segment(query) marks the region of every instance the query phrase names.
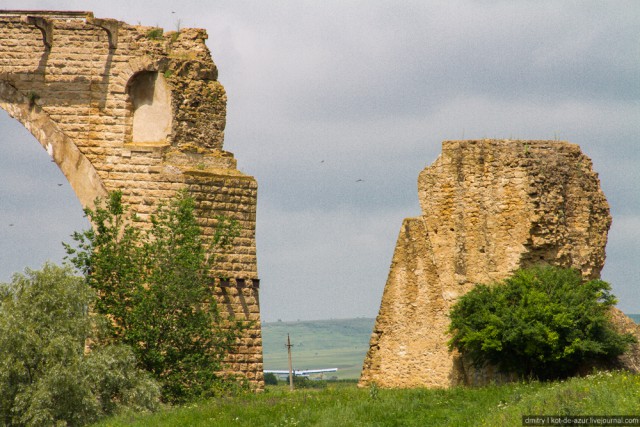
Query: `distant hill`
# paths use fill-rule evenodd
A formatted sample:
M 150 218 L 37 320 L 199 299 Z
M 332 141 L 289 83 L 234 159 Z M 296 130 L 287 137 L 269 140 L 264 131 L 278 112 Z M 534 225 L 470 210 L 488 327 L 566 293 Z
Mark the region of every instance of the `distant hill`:
M 355 319 L 341 319 L 288 322 L 271 322 L 262 324 L 264 364 L 264 369 L 277 370 L 288 370 L 287 353 L 285 345 L 288 332 L 293 345 L 292 356 L 294 369 L 332 368 L 336 366 L 339 370 L 336 374 L 327 374 L 342 379 L 355 379 L 359 378 L 365 356 L 368 349 L 370 336 L 374 327 L 375 319 L 371 318 L 357 318 Z M 631 319 L 640 324 L 640 314 L 627 314 Z
M 264 369 L 288 369 L 286 343 L 288 333 L 293 344 L 292 357 L 294 369 L 331 368 L 338 367 L 338 372 L 328 376 L 335 376 L 341 379 L 355 379 L 359 377 L 365 355 L 368 349 L 369 339 L 373 329 L 375 318 L 346 319 L 288 322 L 271 322 L 262 324 L 262 328 L 264 363 Z

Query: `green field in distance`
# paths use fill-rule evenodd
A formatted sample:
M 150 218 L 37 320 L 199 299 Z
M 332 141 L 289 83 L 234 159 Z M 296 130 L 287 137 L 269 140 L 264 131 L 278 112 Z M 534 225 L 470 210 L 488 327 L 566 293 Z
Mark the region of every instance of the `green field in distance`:
M 292 345 L 292 363 L 294 369 L 309 369 L 338 368 L 338 372 L 326 374 L 325 378 L 336 377 L 340 379 L 359 379 L 363 361 L 369 345 L 369 339 L 373 329 L 375 319 L 369 318 L 348 319 L 262 323 L 264 370 L 288 370 L 286 342 L 289 333 Z

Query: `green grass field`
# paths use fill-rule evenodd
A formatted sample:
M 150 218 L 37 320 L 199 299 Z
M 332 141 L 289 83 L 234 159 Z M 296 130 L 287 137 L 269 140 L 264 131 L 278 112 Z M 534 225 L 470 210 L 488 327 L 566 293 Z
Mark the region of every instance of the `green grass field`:
M 369 340 L 374 324 L 374 319 L 369 318 L 267 323 L 262 324 L 264 369 L 271 370 L 288 370 L 286 342 L 289 333 L 293 346 L 292 351 L 293 369 L 338 368 L 338 372 L 327 374 L 341 379 L 355 379 L 359 377 L 365 355 L 368 349 Z
M 97 425 L 102 427 L 141 426 L 374 426 L 522 426 L 522 415 L 636 415 L 640 416 L 640 376 L 619 372 L 604 373 L 552 383 L 517 383 L 477 388 L 386 390 L 374 388 L 359 389 L 353 383 L 329 383 L 324 389 L 314 390 L 301 389 L 290 393 L 284 386 L 268 387 L 264 393 L 258 394 L 249 393 L 230 398 L 220 398 L 162 411 L 155 414 L 126 414 L 106 420 Z
M 387 390 L 374 387 L 359 389 L 356 384 L 375 319 L 349 319 L 308 322 L 279 322 L 263 324 L 265 369 L 286 369 L 286 334 L 290 334 L 294 345 L 293 356 L 296 369 L 331 367 L 339 367 L 338 375 L 342 378 L 354 378 L 352 382 L 312 382 L 319 389 L 298 389 L 291 393 L 285 385 L 268 386 L 263 394 L 246 393 L 237 396 L 210 400 L 174 408 L 168 407 L 156 414 L 123 414 L 96 424 L 101 427 L 140 426 L 435 426 L 521 426 L 523 415 L 636 415 L 640 418 L 640 376 L 623 372 L 599 373 L 587 377 L 547 383 L 533 382 L 474 388 Z M 630 315 L 637 322 L 640 315 Z

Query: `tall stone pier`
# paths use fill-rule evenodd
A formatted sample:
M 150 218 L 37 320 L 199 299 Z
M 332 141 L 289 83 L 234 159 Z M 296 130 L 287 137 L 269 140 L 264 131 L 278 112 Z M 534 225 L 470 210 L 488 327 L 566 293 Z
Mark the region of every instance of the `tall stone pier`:
M 446 387 L 459 384 L 478 384 L 499 379 L 499 374 L 490 370 L 476 371 L 462 361 L 458 353 L 447 350 L 449 313 L 453 304 L 476 284 L 500 281 L 518 269 L 540 264 L 576 268 L 587 279 L 598 278 L 604 263 L 608 229 L 611 223 L 609 207 L 589 158 L 573 143 L 551 141 L 471 140 L 442 142 L 442 153 L 435 162 L 419 174 L 418 191 L 422 212 L 420 217 L 404 219 L 398 238 L 380 308 L 363 368 L 360 385 L 376 384 L 383 387 Z M 618 316 L 623 329 L 637 332 L 637 328 L 623 316 Z
M 123 200 L 146 221 L 159 202 L 165 201 L 185 188 L 197 201 L 197 214 L 206 239 L 212 237 L 219 215 L 239 220 L 241 232 L 232 249 L 221 257 L 213 274 L 221 279 L 212 284 L 212 289 L 226 312 L 253 325 L 239 341 L 234 353 L 227 360 L 227 371 L 243 375 L 258 389 L 263 387 L 262 351 L 259 304 L 259 284 L 256 260 L 255 233 L 257 186 L 255 178 L 238 171 L 233 154 L 223 150 L 227 94 L 218 79 L 218 71 L 205 44 L 207 33 L 201 29 L 187 29 L 165 33 L 161 28 L 134 26 L 111 19 L 98 19 L 90 12 L 35 11 L 2 11 L 0 15 L 0 106 L 29 130 L 64 173 L 83 206 L 91 206 L 95 198 L 116 190 L 123 191 Z

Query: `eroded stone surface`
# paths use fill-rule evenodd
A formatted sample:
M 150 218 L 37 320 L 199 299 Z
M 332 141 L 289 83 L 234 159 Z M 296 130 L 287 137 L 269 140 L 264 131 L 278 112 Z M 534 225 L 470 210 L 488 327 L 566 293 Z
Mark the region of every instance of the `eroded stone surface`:
M 442 145 L 442 153 L 435 162 L 419 174 L 418 190 L 422 216 L 405 219 L 399 235 L 381 305 L 360 380 L 361 385 L 374 383 L 383 387 L 445 387 L 462 383 L 477 384 L 508 379 L 489 369 L 478 373 L 447 348 L 448 313 L 452 305 L 477 283 L 490 283 L 504 279 L 517 269 L 541 263 L 578 269 L 585 278 L 598 278 L 604 263 L 607 234 L 611 221 L 608 205 L 591 162 L 574 143 L 552 141 L 479 140 L 475 141 L 445 141 Z
M 108 191 L 122 190 L 124 200 L 145 220 L 158 203 L 171 197 L 180 189 L 187 188 L 197 201 L 199 219 L 206 237 L 212 237 L 218 216 L 223 215 L 239 220 L 241 232 L 232 249 L 221 257 L 215 275 L 228 279 L 215 286 L 215 292 L 227 313 L 254 322 L 228 361 L 229 371 L 244 374 L 258 389 L 263 385 L 262 358 L 255 238 L 257 184 L 254 178 L 239 171 L 232 154 L 222 150 L 226 117 L 226 92 L 217 79 L 217 69 L 205 44 L 207 33 L 201 29 L 184 29 L 164 34 L 161 29 L 131 25 L 111 19 L 94 19 L 90 12 L 0 11 L 0 106 L 29 129 L 65 174 L 83 206 L 91 205 L 97 196 L 104 196 Z

